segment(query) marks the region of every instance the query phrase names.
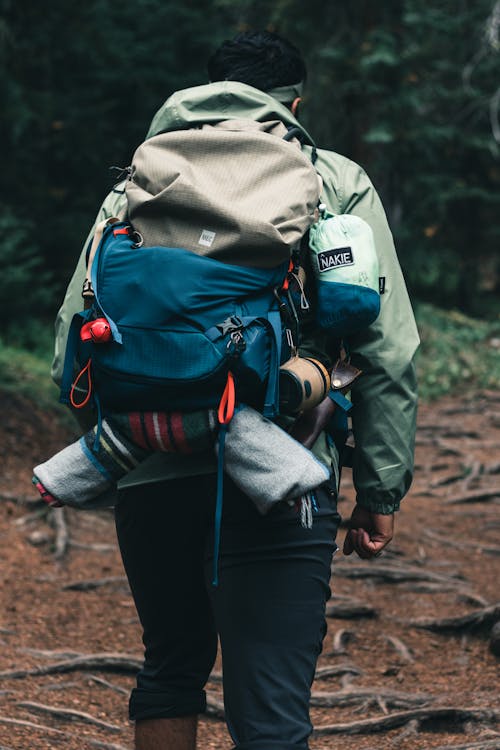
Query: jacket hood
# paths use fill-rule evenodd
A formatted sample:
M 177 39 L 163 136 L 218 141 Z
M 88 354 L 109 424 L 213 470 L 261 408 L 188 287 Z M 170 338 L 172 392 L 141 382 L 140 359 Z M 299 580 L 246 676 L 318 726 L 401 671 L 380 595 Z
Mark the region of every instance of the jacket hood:
M 302 131 L 305 144 L 314 145 L 314 141 L 286 106 L 269 94 L 246 84 L 232 81 L 223 81 L 177 91 L 167 100 L 154 116 L 146 137 L 150 138 L 162 132 L 190 128 L 205 123 L 215 123 L 230 119 L 250 119 L 260 122 L 279 120 L 288 126 L 298 127 Z

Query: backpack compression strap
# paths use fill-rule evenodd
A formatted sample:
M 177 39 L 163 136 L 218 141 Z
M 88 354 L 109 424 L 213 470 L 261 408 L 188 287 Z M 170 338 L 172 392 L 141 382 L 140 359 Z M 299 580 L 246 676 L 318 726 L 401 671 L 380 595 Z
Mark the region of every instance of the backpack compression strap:
M 214 587 L 218 586 L 218 568 L 223 502 L 224 464 L 225 440 L 228 426 L 234 414 L 235 408 L 235 387 L 233 374 L 229 370 L 225 388 L 220 401 L 218 409 L 218 421 L 219 425 L 218 446 L 217 479 L 217 487 L 214 532 L 213 577 L 212 584 Z

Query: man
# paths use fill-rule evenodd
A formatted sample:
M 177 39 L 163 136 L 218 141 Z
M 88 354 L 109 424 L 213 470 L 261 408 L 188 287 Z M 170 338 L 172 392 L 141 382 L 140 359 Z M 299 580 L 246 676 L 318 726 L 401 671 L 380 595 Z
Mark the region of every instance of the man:
M 197 715 L 205 710 L 204 687 L 214 662 L 218 636 L 223 654 L 225 706 L 228 728 L 238 750 L 306 750 L 311 729 L 308 705 L 311 685 L 326 628 L 324 614 L 339 517 L 336 511 L 336 486 L 339 473 L 337 452 L 323 431 L 333 412 L 332 402 L 327 399 L 293 426 L 293 434 L 332 467 L 333 483 L 318 488 L 312 529 L 301 528 L 294 509 L 283 503 L 265 517 L 259 516 L 251 502 L 227 480 L 225 492 L 218 588 L 210 586 L 213 546 L 215 471 L 212 455 L 170 458 L 156 453 L 123 481 L 116 508 L 117 533 L 126 570 L 144 631 L 145 661 L 130 700 L 130 717 L 136 721 L 136 750 L 195 750 Z M 343 550 L 367 558 L 377 555 L 392 539 L 395 513 L 411 482 L 416 408 L 416 388 L 413 358 L 418 342 L 414 320 L 383 208 L 370 180 L 359 166 L 335 153 L 318 149 L 315 165 L 323 180 L 322 199 L 332 213 L 352 213 L 366 220 L 372 228 L 386 288 L 377 322 L 350 342 L 352 362 L 364 372 L 352 387 L 353 427 L 356 444 L 353 467 L 357 501 Z M 208 63 L 211 84 L 175 93 L 155 115 L 148 135 L 239 117 L 263 121 L 276 119 L 301 128 L 295 115 L 306 70 L 299 53 L 292 45 L 270 33 L 245 33 L 222 45 Z M 86 269 L 83 254 L 58 317 L 54 377 L 58 380 L 69 318 L 81 306 L 80 291 Z M 336 355 L 325 335 L 319 335 L 310 324 L 305 325 L 301 350 L 331 365 Z M 120 213 L 125 201 L 119 190 L 107 196 L 97 220 Z M 302 128 L 306 154 L 311 154 L 313 141 Z

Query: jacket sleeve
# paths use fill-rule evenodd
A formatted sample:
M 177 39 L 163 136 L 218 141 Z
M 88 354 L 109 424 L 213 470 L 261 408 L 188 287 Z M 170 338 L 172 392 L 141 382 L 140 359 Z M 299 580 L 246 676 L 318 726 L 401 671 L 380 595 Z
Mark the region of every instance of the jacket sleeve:
M 363 170 L 352 162 L 347 161 L 342 182 L 343 188 L 340 198 L 341 212 L 357 215 L 365 220 L 373 229 L 380 267 L 380 276 L 385 278 L 385 292 L 381 296 L 381 311 L 377 321 L 349 341 L 352 362 L 364 372 L 352 388 L 352 421 L 355 444 L 353 463 L 353 478 L 359 504 L 375 512 L 389 514 L 398 509 L 400 501 L 408 491 L 413 475 L 413 460 L 416 425 L 417 388 L 414 358 L 419 342 L 415 320 L 383 207 L 374 187 Z
M 81 293 L 86 273 L 86 256 L 87 248 L 93 236 L 97 223 L 107 218 L 120 215 L 124 210 L 126 203 L 125 196 L 121 189 L 123 185 L 117 185 L 115 189 L 108 194 L 98 213 L 94 224 L 91 229 L 82 249 L 76 268 L 70 281 L 62 304 L 58 312 L 55 323 L 55 347 L 51 370 L 51 375 L 56 384 L 60 385 L 63 370 L 66 344 L 69 328 L 74 315 L 82 310 L 83 304 Z

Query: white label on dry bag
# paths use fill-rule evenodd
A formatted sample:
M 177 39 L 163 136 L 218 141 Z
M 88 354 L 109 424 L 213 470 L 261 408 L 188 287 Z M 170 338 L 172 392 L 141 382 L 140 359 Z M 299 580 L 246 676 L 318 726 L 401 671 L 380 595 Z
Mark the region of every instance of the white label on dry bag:
M 200 237 L 197 244 L 207 247 L 211 247 L 216 236 L 216 233 L 205 229 L 203 229 L 201 233 Z
M 321 273 L 340 266 L 353 265 L 354 263 L 353 255 L 351 247 L 343 247 L 324 251 L 317 253 L 318 265 L 318 269 Z

